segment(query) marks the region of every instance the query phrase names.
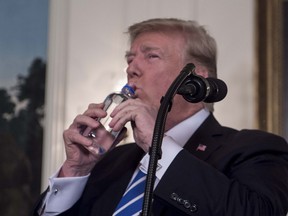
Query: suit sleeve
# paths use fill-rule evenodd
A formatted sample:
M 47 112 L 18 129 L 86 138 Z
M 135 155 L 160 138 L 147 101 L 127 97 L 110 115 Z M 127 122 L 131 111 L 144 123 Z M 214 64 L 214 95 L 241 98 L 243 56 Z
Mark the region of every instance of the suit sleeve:
M 155 201 L 159 202 L 172 211 L 179 211 L 179 215 L 203 215 L 207 216 L 211 215 L 215 216 L 219 215 L 232 216 L 285 216 L 288 210 L 288 158 L 287 143 L 283 140 L 275 136 L 269 136 L 262 138 L 259 142 L 257 137 L 246 140 L 247 145 L 239 144 L 243 141 L 242 136 L 238 136 L 232 147 L 220 149 L 205 161 L 200 160 L 184 149 L 179 153 L 170 166 L 159 183 L 155 191 Z M 255 144 L 251 144 L 252 140 Z

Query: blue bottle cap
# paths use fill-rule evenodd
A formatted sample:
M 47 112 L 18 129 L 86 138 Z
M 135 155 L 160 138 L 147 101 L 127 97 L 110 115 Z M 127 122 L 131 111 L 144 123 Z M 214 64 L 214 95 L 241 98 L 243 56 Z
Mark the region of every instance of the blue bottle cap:
M 135 94 L 135 92 L 133 88 L 127 84 L 122 88 L 121 93 L 128 96 L 129 97 L 133 97 Z

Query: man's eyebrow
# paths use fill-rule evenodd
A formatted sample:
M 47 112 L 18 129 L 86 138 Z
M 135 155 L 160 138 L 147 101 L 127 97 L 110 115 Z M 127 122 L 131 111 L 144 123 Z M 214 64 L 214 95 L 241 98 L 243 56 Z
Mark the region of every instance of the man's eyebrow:
M 142 46 L 141 48 L 141 52 L 145 53 L 151 51 L 156 51 L 154 50 L 161 51 L 161 49 L 157 47 L 147 46 Z M 137 54 L 131 51 L 126 51 L 125 56 L 126 59 L 132 56 L 134 56 Z
M 141 51 L 145 53 L 146 52 L 147 52 L 155 50 L 162 50 L 158 47 L 148 46 L 142 46 L 141 49 Z
M 136 54 L 130 51 L 126 51 L 125 56 L 126 59 L 132 56 L 135 56 Z

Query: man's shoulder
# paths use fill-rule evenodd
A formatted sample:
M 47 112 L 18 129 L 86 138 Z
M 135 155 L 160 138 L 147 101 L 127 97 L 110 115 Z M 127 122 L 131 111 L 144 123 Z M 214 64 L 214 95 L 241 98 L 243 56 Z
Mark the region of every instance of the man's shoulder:
M 247 142 L 260 143 L 280 143 L 288 145 L 284 138 L 278 135 L 268 132 L 260 130 L 254 129 L 248 129 L 236 130 L 228 128 L 226 129 L 229 130 L 233 133 L 231 133 L 231 138 L 236 141 L 237 140 L 241 141 L 244 140 Z
M 221 146 L 225 149 L 230 149 L 230 151 L 236 150 L 237 151 L 241 149 L 242 149 L 243 152 L 250 153 L 262 151 L 267 151 L 265 152 L 274 151 L 284 152 L 288 153 L 288 145 L 285 139 L 282 137 L 278 135 L 264 131 L 255 129 L 247 129 L 237 130 L 225 127 L 223 127 L 226 132 L 225 139 L 223 139 L 223 146 Z

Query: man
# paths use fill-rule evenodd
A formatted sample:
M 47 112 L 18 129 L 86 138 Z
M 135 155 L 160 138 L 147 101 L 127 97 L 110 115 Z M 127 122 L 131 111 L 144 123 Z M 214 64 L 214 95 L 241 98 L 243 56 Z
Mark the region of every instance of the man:
M 114 131 L 119 131 L 126 123 L 131 122 L 136 143 L 119 146 L 115 148 L 107 145 L 102 147 L 106 153 L 102 154 L 92 154 L 87 151 L 92 144 L 91 139 L 81 135 L 80 131 L 83 125 L 93 128 L 99 127 L 99 123 L 93 119 L 107 115 L 103 108 L 103 104 L 90 104 L 88 108 L 83 114 L 76 117 L 71 125 L 64 133 L 64 139 L 67 158 L 58 173 L 50 179 L 50 185 L 38 207 L 38 212 L 44 211 L 43 215 L 104 215 L 124 215 L 124 207 L 119 208 L 121 198 L 125 196 L 125 192 L 129 183 L 140 170 L 147 174 L 149 154 L 147 154 L 151 143 L 155 121 L 161 98 L 186 64 L 192 62 L 196 67 L 195 72 L 204 77 L 216 77 L 216 45 L 214 40 L 204 29 L 195 22 L 175 19 L 151 19 L 134 25 L 129 28 L 131 46 L 126 55 L 128 65 L 127 70 L 128 84 L 132 86 L 135 90 L 136 99 L 130 99 L 117 106 L 111 114 L 112 119 L 109 125 Z M 162 146 L 162 157 L 159 161 L 156 177 L 152 209 L 153 215 L 207 215 L 272 216 L 286 215 L 288 209 L 288 148 L 285 140 L 277 136 L 260 131 L 244 130 L 239 131 L 221 126 L 212 115 L 212 106 L 202 103 L 189 103 L 179 95 L 175 95 L 172 108 L 167 118 Z M 139 214 L 139 209 L 132 213 Z

